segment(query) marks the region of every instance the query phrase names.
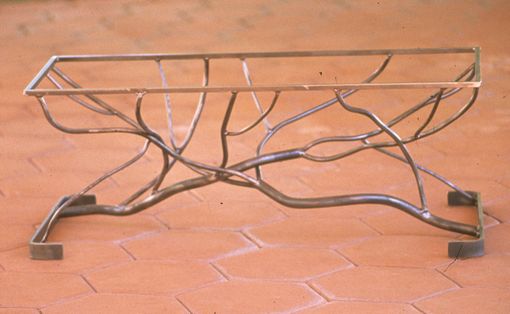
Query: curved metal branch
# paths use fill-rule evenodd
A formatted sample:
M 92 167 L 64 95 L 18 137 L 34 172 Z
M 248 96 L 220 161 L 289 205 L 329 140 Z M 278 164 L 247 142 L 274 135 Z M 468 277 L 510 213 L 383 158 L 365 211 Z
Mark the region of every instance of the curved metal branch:
M 381 194 L 360 194 L 315 198 L 296 198 L 290 197 L 278 191 L 264 181 L 260 181 L 257 185 L 250 186 L 259 190 L 274 200 L 286 206 L 297 208 L 327 207 L 351 205 L 367 203 L 388 205 L 399 209 L 427 223 L 443 229 L 470 235 L 478 236 L 480 230 L 475 226 L 469 225 L 443 219 L 423 211 L 415 206 L 401 199 L 392 196 Z M 69 207 L 61 214 L 61 217 L 65 217 L 94 214 L 101 214 L 121 216 L 135 214 L 178 193 L 188 190 L 208 185 L 216 182 L 221 179 L 218 176 L 210 175 L 190 179 L 179 182 L 161 190 L 157 193 L 136 204 L 130 206 L 84 205 Z M 230 168 L 239 171 L 245 171 L 258 166 L 270 163 L 293 159 L 301 157 L 303 152 L 297 149 L 260 156 L 250 159 L 234 165 Z M 231 177 L 227 173 L 226 178 Z M 224 182 L 231 183 L 226 180 Z
M 98 108 L 84 101 L 77 96 L 75 95 L 65 95 L 69 98 L 83 107 L 100 114 L 107 115 L 114 115 L 114 113 L 108 110 L 100 108 Z M 53 85 L 59 89 L 63 89 L 64 87 L 54 78 L 48 73 L 46 76 Z
M 260 155 L 268 141 L 280 130 L 285 127 L 304 118 L 308 116 L 324 109 L 334 104 L 339 100 L 335 97 L 312 108 L 292 117 L 280 122 L 266 134 L 266 136 L 262 139 L 257 148 L 257 155 Z M 384 70 L 387 66 L 391 59 L 393 55 L 390 53 L 380 66 L 370 75 L 366 79 L 361 82 L 368 83 L 372 81 L 380 75 Z M 357 90 L 350 90 L 341 95 L 346 98 L 357 92 Z M 262 179 L 262 175 L 260 167 L 256 167 L 256 174 L 258 179 Z
M 170 99 L 170 95 L 168 93 L 164 93 L 165 105 L 166 112 L 167 114 L 167 118 L 169 138 L 171 144 L 174 149 L 178 148 L 177 147 L 174 130 L 173 127 L 173 117 Z M 155 60 L 157 64 L 161 79 L 163 88 L 168 88 L 168 83 L 160 60 L 159 59 Z
M 141 151 L 137 154 L 131 159 L 117 167 L 109 171 L 91 183 L 79 192 L 73 195 L 56 210 L 55 211 L 53 216 L 49 219 L 48 227 L 42 237 L 41 242 L 46 241 L 50 231 L 56 222 L 62 211 L 68 206 L 75 201 L 80 197 L 105 180 L 109 178 L 115 174 L 128 167 L 140 159 L 147 152 L 150 142 L 151 141 L 146 141 Z
M 251 130 L 252 129 L 268 116 L 269 114 L 273 109 L 274 108 L 280 94 L 280 91 L 276 91 L 272 101 L 268 109 L 260 115 L 258 119 L 250 125 L 247 126 L 238 131 L 227 131 L 227 135 L 230 136 L 237 136 L 245 133 Z
M 307 146 L 307 150 L 319 144 L 327 142 L 346 141 L 358 141 L 367 139 L 378 135 L 383 132 L 380 128 L 372 131 L 348 136 L 334 136 L 321 138 L 311 142 Z M 420 102 L 403 113 L 394 118 L 387 123 L 387 126 L 392 127 L 404 120 L 416 112 L 424 108 L 438 99 L 439 91 Z M 456 78 L 455 81 L 459 81 L 467 75 L 469 75 L 466 80 L 471 80 L 474 76 L 474 68 L 472 64 Z M 459 92 L 462 88 L 455 88 L 443 93 L 439 100 L 443 100 L 452 96 Z M 411 141 L 410 138 L 405 138 L 404 143 L 410 142 L 419 138 L 413 138 Z M 365 148 L 356 148 L 356 150 L 362 150 Z M 351 153 L 346 154 L 350 155 Z
M 392 138 L 399 147 L 406 159 L 413 172 L 417 185 L 420 196 L 421 205 L 424 212 L 428 211 L 425 193 L 424 194 L 423 182 L 415 163 L 407 148 L 398 135 L 373 113 L 367 110 L 362 108 L 354 107 L 346 103 L 339 92 L 335 91 L 337 97 L 340 104 L 347 110 L 351 112 L 363 115 L 370 119 L 381 129 Z
M 243 72 L 246 81 L 248 85 L 249 86 L 253 86 L 253 84 L 248 66 L 245 58 L 241 59 Z M 256 92 L 251 92 L 252 97 L 254 101 L 256 107 L 261 115 L 263 115 L 264 111 L 257 95 Z M 267 115 L 262 118 L 264 126 L 267 132 L 271 131 L 271 126 L 266 116 L 268 116 Z
M 43 110 L 45 117 L 50 124 L 57 129 L 62 131 L 66 133 L 75 134 L 87 134 L 116 133 L 126 133 L 140 135 L 144 134 L 138 128 L 134 129 L 126 128 L 72 128 L 66 127 L 56 121 L 51 114 L 47 105 L 43 97 L 37 97 L 38 100 Z
M 448 186 L 459 193 L 464 197 L 470 200 L 474 200 L 474 197 L 444 177 L 433 171 L 416 163 L 416 167 L 420 170 L 435 178 L 444 184 Z M 383 148 L 376 147 L 375 150 L 407 164 L 407 160 L 401 156 Z
M 130 125 L 136 128 L 137 126 L 136 122 L 128 116 L 119 111 L 112 106 L 108 104 L 103 100 L 93 95 L 85 94 L 84 96 L 92 101 L 101 107 L 111 112 L 119 118 Z M 67 83 L 74 88 L 79 89 L 83 87 L 73 80 L 68 76 L 61 71 L 61 70 L 54 66 L 51 70 Z
M 444 90 L 442 88 L 437 94 L 436 100 L 430 112 L 428 117 L 421 127 L 415 132 L 414 137 L 419 138 L 419 137 L 421 133 L 428 125 L 432 120 L 438 108 Z
M 230 119 L 233 109 L 237 95 L 237 92 L 232 92 L 223 121 L 221 127 L 220 134 L 222 147 L 222 151 L 223 155 L 221 164 L 220 165 L 221 169 L 225 167 L 228 161 L 229 156 L 228 147 L 228 142 L 227 138 L 228 134 L 227 127 L 228 129 L 228 123 Z

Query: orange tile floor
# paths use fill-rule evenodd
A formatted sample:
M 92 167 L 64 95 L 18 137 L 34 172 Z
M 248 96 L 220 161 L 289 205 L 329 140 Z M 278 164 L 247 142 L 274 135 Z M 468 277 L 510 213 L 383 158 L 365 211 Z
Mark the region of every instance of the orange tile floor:
M 510 147 L 508 137 L 510 133 L 510 42 L 507 37 L 510 26 L 510 6 L 508 1 L 297 1 L 1 1 L 0 138 L 0 313 L 270 313 L 510 313 Z M 458 235 L 432 228 L 390 208 L 371 206 L 300 210 L 284 208 L 256 193 L 221 185 L 181 194 L 137 215 L 126 217 L 90 216 L 61 220 L 50 240 L 64 242 L 65 258 L 59 261 L 37 261 L 29 259 L 27 241 L 59 196 L 76 192 L 111 165 L 124 159 L 133 148 L 127 141 L 99 137 L 93 140 L 61 134 L 48 125 L 35 99 L 22 96 L 22 90 L 49 57 L 56 54 L 352 49 L 445 46 L 482 46 L 483 87 L 474 108 L 455 125 L 417 147 L 419 160 L 470 190 L 481 191 L 486 207 L 486 256 L 459 261 L 446 257 L 446 243 Z M 279 179 L 293 193 L 310 192 L 326 183 L 341 186 L 349 179 L 330 168 L 321 179 Z M 406 181 L 388 179 L 388 175 L 363 168 L 349 177 L 371 174 L 370 187 L 382 186 L 404 194 L 414 193 Z M 144 167 L 125 175 L 123 187 L 113 178 L 99 189 L 108 197 L 115 197 L 124 189 L 134 189 L 144 182 L 139 176 Z M 445 207 L 445 191 L 430 190 L 431 204 L 450 217 L 467 218 Z M 63 107 L 54 109 L 69 121 L 78 123 L 83 119 Z M 150 155 L 144 162 L 148 165 L 158 156 Z

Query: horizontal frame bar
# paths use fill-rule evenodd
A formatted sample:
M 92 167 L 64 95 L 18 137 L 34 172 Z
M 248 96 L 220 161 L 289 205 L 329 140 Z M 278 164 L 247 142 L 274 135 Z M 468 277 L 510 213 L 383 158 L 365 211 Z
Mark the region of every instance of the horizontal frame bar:
M 194 93 L 205 92 L 209 93 L 226 92 L 245 92 L 284 91 L 340 90 L 359 89 L 420 89 L 429 88 L 433 89 L 444 88 L 477 88 L 481 86 L 481 82 L 473 82 L 439 82 L 417 83 L 371 83 L 349 84 L 302 85 L 264 85 L 242 86 L 218 86 L 196 87 L 149 88 L 108 88 L 94 89 L 90 88 L 72 89 L 38 89 L 24 92 L 27 95 L 35 96 L 58 95 L 75 95 L 98 94 L 124 94 L 147 93 Z
M 386 55 L 390 54 L 397 55 L 432 54 L 467 53 L 475 53 L 476 47 L 465 48 L 423 48 L 401 49 L 386 49 L 364 50 L 334 50 L 312 51 L 293 51 L 271 52 L 245 52 L 223 53 L 210 53 L 172 54 L 128 54 L 106 55 L 69 55 L 57 56 L 59 62 L 82 61 L 123 61 L 146 60 L 171 60 L 194 59 L 213 59 L 236 58 L 268 58 L 291 57 L 313 57 L 336 56 L 359 56 Z
M 308 51 L 258 52 L 173 54 L 128 54 L 106 55 L 75 55 L 53 56 L 24 90 L 25 95 L 34 96 L 57 95 L 104 94 L 155 93 L 182 93 L 217 92 L 293 91 L 359 89 L 410 89 L 433 88 L 477 88 L 481 86 L 480 63 L 480 47 L 471 47 L 469 48 L 425 48 L 403 49 L 354 50 Z M 455 54 L 458 53 L 474 53 L 475 81 L 461 82 L 407 82 L 373 83 L 319 84 L 265 85 L 241 86 L 193 86 L 162 88 L 125 87 L 103 88 L 57 89 L 34 89 L 57 62 L 79 62 L 165 60 L 199 59 L 252 58 L 310 57 L 341 56 L 404 55 L 433 54 Z

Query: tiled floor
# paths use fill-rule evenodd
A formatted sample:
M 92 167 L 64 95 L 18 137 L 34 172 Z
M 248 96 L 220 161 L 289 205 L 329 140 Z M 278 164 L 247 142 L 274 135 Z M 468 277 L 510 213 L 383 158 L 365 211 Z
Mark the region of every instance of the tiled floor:
M 510 42 L 507 37 L 510 26 L 510 4 L 506 1 L 212 1 L 0 1 L 0 35 L 2 64 L 0 70 L 0 313 L 266 313 L 271 312 L 336 313 L 510 313 L 510 152 L 508 138 L 510 131 Z M 314 49 L 354 49 L 391 47 L 478 46 L 483 47 L 483 87 L 474 108 L 452 127 L 415 148 L 422 162 L 471 190 L 481 191 L 486 205 L 486 256 L 458 261 L 447 258 L 446 245 L 456 234 L 431 228 L 394 209 L 376 206 L 367 206 L 302 210 L 285 208 L 256 193 L 219 184 L 176 196 L 142 213 L 127 217 L 91 216 L 61 220 L 50 239 L 64 242 L 65 258 L 59 261 L 29 260 L 27 242 L 36 227 L 59 197 L 77 191 L 112 165 L 129 157 L 135 147 L 127 141 L 105 137 L 90 140 L 85 137 L 62 135 L 47 124 L 35 100 L 21 95 L 23 88 L 52 54 L 65 54 Z M 298 179 L 275 178 L 291 193 L 313 194 L 318 187 L 349 187 L 337 167 L 326 168 L 320 180 L 305 177 Z M 139 169 L 104 183 L 98 190 L 106 199 L 118 197 L 124 189 L 133 190 L 147 181 L 139 175 L 160 157 L 152 151 Z M 408 183 L 379 172 L 369 173 L 370 168 L 361 168 L 358 173 L 347 170 L 353 182 L 363 182 L 358 176 L 370 174 L 369 188 L 385 188 L 401 195 L 414 195 Z M 469 220 L 473 213 L 448 209 L 445 205 L 445 190 L 430 189 L 431 207 L 448 218 Z M 82 123 L 84 118 L 63 107 L 54 110 L 71 122 Z M 191 152 L 214 147 L 201 138 Z M 321 118 L 326 125 L 332 121 L 328 116 Z

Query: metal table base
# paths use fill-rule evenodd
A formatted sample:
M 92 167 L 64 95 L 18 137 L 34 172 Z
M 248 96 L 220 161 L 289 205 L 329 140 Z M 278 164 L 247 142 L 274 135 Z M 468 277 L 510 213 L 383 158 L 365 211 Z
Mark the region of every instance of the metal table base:
M 30 256 L 35 259 L 63 259 L 63 246 L 59 243 L 47 243 L 48 235 L 60 218 L 94 214 L 122 216 L 134 214 L 150 207 L 178 193 L 220 182 L 258 190 L 278 203 L 295 208 L 314 208 L 366 204 L 380 204 L 393 207 L 435 227 L 471 236 L 473 240 L 455 240 L 449 243 L 448 256 L 458 258 L 484 255 L 483 209 L 480 193 L 465 191 L 440 175 L 415 162 L 407 145 L 437 133 L 465 114 L 475 102 L 481 82 L 480 67 L 480 48 L 395 49 L 319 51 L 225 53 L 53 56 L 25 89 L 24 93 L 37 99 L 49 124 L 61 131 L 74 134 L 122 133 L 144 138 L 146 143 L 132 159 L 106 173 L 77 193 L 61 198 L 43 221 L 30 241 Z M 420 205 L 415 205 L 403 199 L 387 194 L 366 193 L 306 198 L 291 197 L 278 190 L 264 179 L 263 169 L 266 165 L 304 158 L 313 162 L 333 162 L 367 150 L 372 150 L 405 163 L 412 172 L 420 198 Z M 254 84 L 248 65 L 248 60 L 316 58 L 368 57 L 381 56 L 381 64 L 361 82 L 317 84 Z M 303 146 L 284 150 L 266 152 L 266 145 L 280 130 L 291 127 L 294 123 L 332 106 L 338 106 L 349 113 L 365 117 L 373 123 L 374 129 L 368 132 L 317 138 Z M 161 87 L 84 88 L 56 65 L 68 63 L 97 63 L 114 61 L 125 64 L 132 62 L 148 62 L 156 65 L 162 83 Z M 445 55 L 462 55 L 473 55 L 473 61 L 451 81 L 376 82 L 396 56 Z M 88 193 L 97 185 L 140 160 L 151 145 L 160 149 L 163 161 L 160 173 L 147 184 L 118 204 L 108 205 L 97 204 L 95 196 Z M 219 164 L 209 164 L 185 157 L 183 153 L 192 139 L 206 103 L 206 96 L 212 93 L 228 93 L 229 101 L 221 123 L 221 133 L 222 158 Z M 369 92 L 375 89 L 434 89 L 433 94 L 386 122 L 373 112 L 347 102 L 347 98 L 361 91 Z M 471 206 L 476 208 L 478 221 L 475 226 L 445 219 L 435 215 L 429 210 L 421 174 L 426 174 L 447 185 L 452 191 L 448 193 L 448 205 L 453 206 Z M 99 115 L 113 116 L 123 123 L 123 127 L 81 128 L 63 125 L 54 117 L 48 106 L 48 96 L 60 96 Z M 268 120 L 282 93 L 304 93 L 310 91 L 329 92 L 331 96 L 315 106 L 274 124 Z M 203 81 L 201 86 L 169 86 L 162 63 L 172 60 L 196 60 L 203 62 Z M 183 141 L 178 144 L 173 129 L 171 94 L 195 93 L 199 95 L 195 113 Z M 144 119 L 141 109 L 145 95 L 154 93 L 163 94 L 168 118 L 169 140 L 165 140 Z M 249 132 L 260 124 L 264 126 L 265 134 L 259 143 L 253 157 L 234 163 L 230 163 L 228 139 Z M 210 65 L 220 59 L 239 60 L 246 85 L 210 85 Z M 237 97 L 242 93 L 249 93 L 259 113 L 252 123 L 239 130 L 231 130 L 230 124 Z M 446 119 L 431 125 L 443 100 L 457 95 L 462 90 L 471 90 L 471 96 L 461 108 Z M 429 108 L 428 118 L 410 136 L 402 137 L 393 128 L 417 112 Z M 105 100 L 103 95 L 131 94 L 135 96 L 134 119 Z M 163 181 L 178 162 L 194 172 L 195 176 L 168 186 L 163 186 Z M 330 155 L 312 154 L 313 148 L 323 144 L 346 143 L 358 143 L 358 146 Z M 265 110 L 258 97 L 259 93 L 272 93 L 272 100 Z M 54 88 L 39 88 L 42 81 L 53 84 Z M 379 141 L 373 138 L 382 134 L 391 140 Z M 398 148 L 399 153 L 391 152 L 391 147 Z

